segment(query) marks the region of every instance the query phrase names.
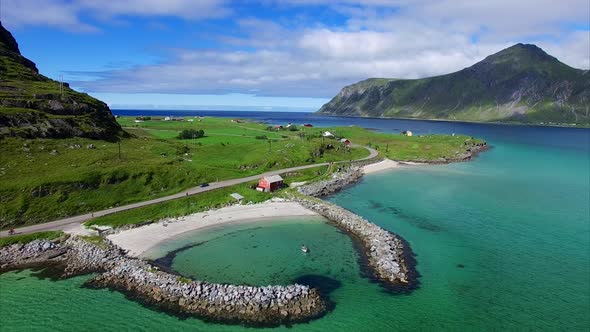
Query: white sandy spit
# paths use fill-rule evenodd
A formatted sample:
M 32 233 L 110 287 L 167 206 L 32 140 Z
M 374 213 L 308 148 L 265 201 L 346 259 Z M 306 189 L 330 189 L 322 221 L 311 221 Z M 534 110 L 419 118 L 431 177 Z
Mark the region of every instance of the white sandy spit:
M 406 166 L 416 166 L 427 165 L 426 163 L 408 162 L 400 162 L 388 159 L 384 159 L 384 160 L 377 163 L 367 165 L 363 167 L 364 174 L 369 174 L 378 172 L 388 170 L 399 168 Z
M 315 212 L 307 209 L 295 202 L 278 202 L 268 201 L 263 203 L 251 205 L 236 205 L 194 214 L 167 221 L 155 223 L 110 235 L 108 237 L 113 243 L 126 250 L 128 250 L 128 254 L 132 256 L 138 256 L 162 242 L 184 233 L 222 224 L 226 223 L 251 220 L 269 221 L 273 218 L 297 216 L 318 216 Z

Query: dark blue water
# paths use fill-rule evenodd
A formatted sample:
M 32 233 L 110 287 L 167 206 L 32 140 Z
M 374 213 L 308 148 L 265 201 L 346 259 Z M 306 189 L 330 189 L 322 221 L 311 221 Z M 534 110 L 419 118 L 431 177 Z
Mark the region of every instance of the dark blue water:
M 318 115 L 314 113 L 298 112 L 241 111 L 186 111 L 146 110 L 113 110 L 114 115 L 127 116 L 210 116 L 234 118 L 245 118 L 271 124 L 282 124 L 291 123 L 298 124 L 309 123 L 319 127 L 346 126 L 354 125 L 375 130 L 381 132 L 394 133 L 409 129 L 416 134 L 447 134 L 456 133 L 485 139 L 492 143 L 513 143 L 525 145 L 529 148 L 542 147 L 567 148 L 590 153 L 590 129 L 584 128 L 545 127 L 541 126 L 476 123 L 422 120 L 392 119 L 364 118 L 341 117 Z

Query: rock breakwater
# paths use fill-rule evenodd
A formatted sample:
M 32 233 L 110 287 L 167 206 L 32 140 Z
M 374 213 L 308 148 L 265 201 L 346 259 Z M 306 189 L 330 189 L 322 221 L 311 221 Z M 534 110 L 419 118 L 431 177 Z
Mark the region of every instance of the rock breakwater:
M 400 283 L 405 284 L 409 282 L 410 272 L 408 265 L 407 267 L 405 256 L 409 250 L 398 236 L 339 206 L 325 202 L 305 199 L 300 199 L 299 203 L 311 210 L 321 215 L 357 238 L 363 244 L 368 262 L 368 264 L 376 278 L 388 284 L 398 286 Z
M 406 243 L 396 235 L 341 207 L 318 199 L 299 197 L 295 199 L 305 207 L 321 215 L 352 235 L 361 242 L 371 271 L 374 276 L 389 286 L 399 286 L 399 284 L 408 284 L 415 274 L 411 273 L 413 267 L 409 266 L 406 257 L 411 255 Z M 322 197 L 333 193 L 359 180 L 363 175 L 362 169 L 357 166 L 353 166 L 348 169 L 334 174 L 331 179 L 314 183 L 298 188 L 299 192 L 307 196 Z
M 271 326 L 306 321 L 324 314 L 326 308 L 326 302 L 320 298 L 318 291 L 303 285 L 275 286 L 257 287 L 222 284 L 215 284 L 202 281 L 193 281 L 161 271 L 156 271 L 154 267 L 143 261 L 132 259 L 111 269 L 89 281 L 90 285 L 97 287 L 107 287 L 129 293 L 147 303 L 178 313 L 192 315 L 212 321 L 253 325 Z
M 60 243 L 45 240 L 35 241 L 24 245 L 12 245 L 0 249 L 0 268 L 4 270 L 29 267 L 33 264 L 57 264 L 64 265 L 62 278 L 96 271 L 98 275 L 87 282 L 87 286 L 98 288 L 109 288 L 119 290 L 150 305 L 179 314 L 191 315 L 211 321 L 259 326 L 272 326 L 302 322 L 322 316 L 328 309 L 328 302 L 320 296 L 319 291 L 304 285 L 254 287 L 242 285 L 215 284 L 202 281 L 194 281 L 162 271 L 143 260 L 126 256 L 121 249 L 107 242 L 100 246 L 92 244 L 78 238 L 72 238 Z

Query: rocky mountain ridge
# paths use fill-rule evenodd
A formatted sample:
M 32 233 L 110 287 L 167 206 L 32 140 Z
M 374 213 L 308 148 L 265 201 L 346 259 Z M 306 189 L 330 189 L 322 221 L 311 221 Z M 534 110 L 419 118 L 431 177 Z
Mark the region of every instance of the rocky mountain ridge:
M 590 124 L 590 75 L 588 70 L 575 69 L 566 65 L 534 45 L 517 44 L 490 56 L 472 66 L 451 74 L 419 79 L 394 79 L 378 78 L 368 79 L 343 88 L 341 92 L 319 110 L 320 114 L 347 116 L 386 117 L 491 122 L 510 122 L 544 124 Z

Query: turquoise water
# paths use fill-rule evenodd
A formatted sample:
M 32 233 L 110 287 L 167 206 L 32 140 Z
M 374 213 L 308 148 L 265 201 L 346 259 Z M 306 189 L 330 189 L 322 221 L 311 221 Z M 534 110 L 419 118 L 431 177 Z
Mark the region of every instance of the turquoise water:
M 172 268 L 187 276 L 197 276 L 218 282 L 246 282 L 252 284 L 287 283 L 303 276 L 331 289 L 330 297 L 336 304 L 334 310 L 321 319 L 279 330 L 305 331 L 472 330 L 588 330 L 590 325 L 590 192 L 590 131 L 543 128 L 514 127 L 520 132 L 507 134 L 509 127 L 487 128 L 486 136 L 495 147 L 469 163 L 401 169 L 367 176 L 358 184 L 329 199 L 404 237 L 410 244 L 418 262 L 417 269 L 421 275 L 419 289 L 408 295 L 391 295 L 361 275 L 352 241 L 344 234 L 318 218 L 283 219 L 268 223 L 234 225 L 197 234 L 190 234 L 149 253 L 155 258 L 170 250 L 187 246 L 172 259 Z M 146 308 L 116 292 L 80 288 L 86 276 L 63 281 L 40 280 L 27 271 L 0 274 L 0 331 L 47 330 L 76 331 L 82 325 L 88 330 L 160 330 L 237 331 L 251 328 L 205 323 L 195 319 L 181 319 Z M 309 255 L 302 254 L 298 248 L 302 242 L 312 249 Z

